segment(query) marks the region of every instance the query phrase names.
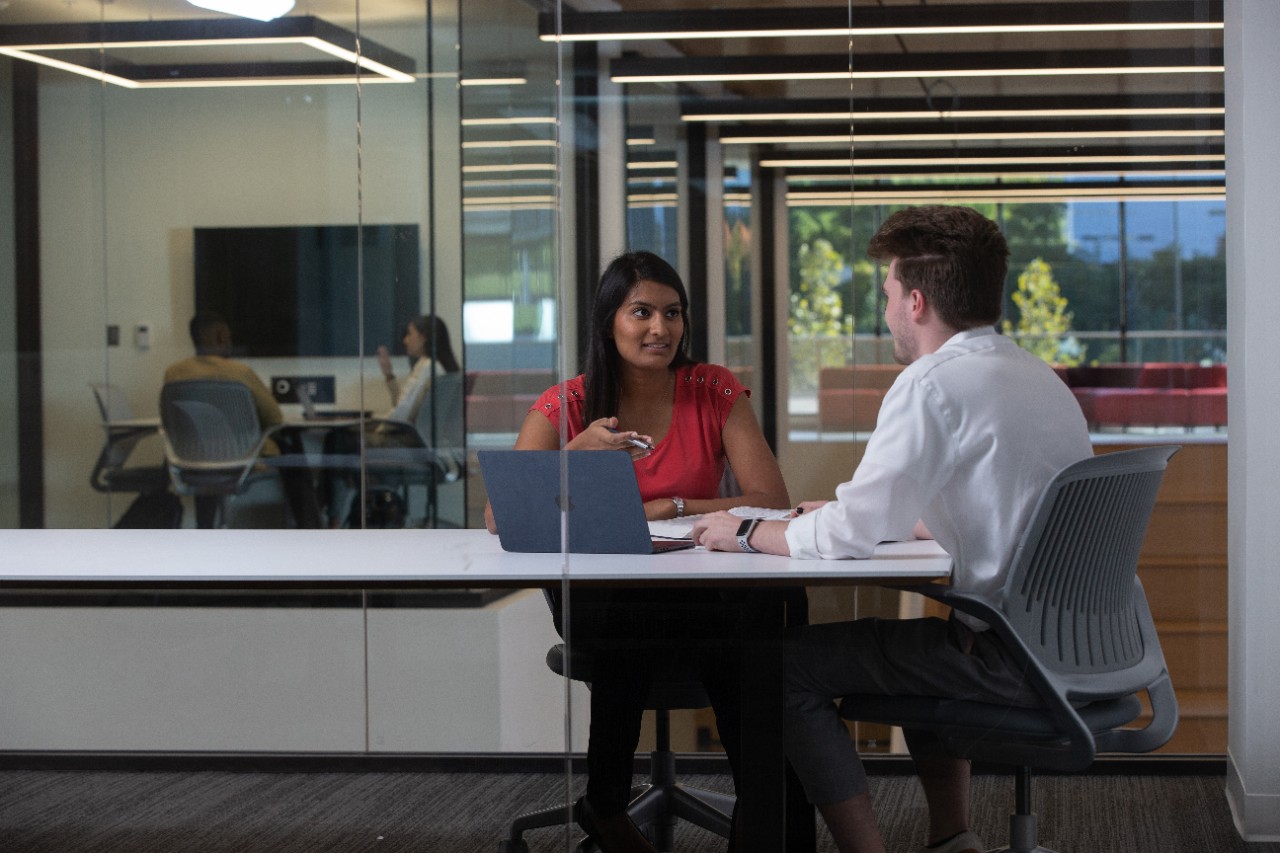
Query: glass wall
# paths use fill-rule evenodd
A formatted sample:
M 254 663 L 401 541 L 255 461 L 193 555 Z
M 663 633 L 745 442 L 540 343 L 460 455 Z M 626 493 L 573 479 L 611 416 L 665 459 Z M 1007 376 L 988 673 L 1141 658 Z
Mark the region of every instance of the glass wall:
M 583 29 L 574 3 L 482 0 L 407 7 L 379 0 L 295 10 L 281 20 L 319 40 L 266 47 L 238 43 L 259 24 L 197 10 L 175 0 L 141 6 L 119 0 L 82 15 L 67 5 L 42 0 L 0 8 L 0 83 L 15 108 L 0 115 L 0 168 L 17 178 L 0 201 L 0 297 L 16 308 L 0 322 L 0 527 L 63 531 L 117 526 L 305 529 L 483 528 L 487 496 L 476 453 L 512 447 L 538 395 L 582 372 L 594 286 L 614 254 L 644 248 L 670 261 L 688 286 L 691 356 L 729 367 L 746 388 L 795 500 L 825 498 L 853 472 L 894 371 L 878 268 L 865 259 L 866 241 L 892 209 L 910 203 L 970 203 L 1000 222 L 1012 247 L 1004 331 L 1052 363 L 1077 394 L 1100 451 L 1133 442 L 1181 442 L 1167 495 L 1142 569 L 1180 682 L 1200 697 L 1171 751 L 1219 753 L 1225 749 L 1225 293 L 1221 46 L 1210 3 L 1193 5 L 1203 28 L 1060 33 L 844 31 L 882 7 L 854 0 L 833 6 L 836 35 L 776 34 L 744 10 L 729 37 L 696 32 L 719 3 L 626 3 Z M 405 637 L 438 650 L 401 682 L 420 686 L 385 698 L 386 728 L 361 724 L 337 749 L 561 752 L 568 701 L 572 750 L 582 748 L 585 692 L 562 693 L 541 658 L 558 637 L 539 589 L 509 595 L 484 589 L 426 598 L 394 590 L 340 599 L 344 631 L 379 613 L 388 656 Z M 214 374 L 260 388 L 249 439 L 213 477 L 210 443 L 209 397 L 161 397 L 167 387 Z M 426 687 L 467 655 L 449 642 L 468 633 L 517 645 L 540 680 L 517 700 L 497 668 L 450 691 Z M 809 588 L 811 620 L 922 613 L 920 602 L 869 588 Z M 1103 48 L 1121 69 L 1015 73 L 947 64 L 995 53 L 1083 62 Z M 715 749 L 718 740 L 707 710 L 676 714 L 676 749 Z M 213 18 L 233 32 L 230 44 L 174 46 L 191 22 Z M 449 721 L 436 740 L 393 709 L 404 701 Z M 1073 22 L 1070 3 L 1024 3 L 1049 21 Z M 468 720 L 468 701 L 499 705 L 499 723 Z M 1185 68 L 1151 68 L 1153 51 L 1185 58 Z M 860 732 L 868 748 L 889 749 L 889 732 Z M 35 24 L 72 28 L 41 32 L 42 49 L 24 48 Z M 357 75 L 345 50 L 372 61 Z M 1191 505 L 1203 524 L 1177 522 Z M 559 606 L 572 599 L 568 567 Z M 55 741 L 60 749 L 113 748 Z M 424 559 L 443 559 L 424 538 Z

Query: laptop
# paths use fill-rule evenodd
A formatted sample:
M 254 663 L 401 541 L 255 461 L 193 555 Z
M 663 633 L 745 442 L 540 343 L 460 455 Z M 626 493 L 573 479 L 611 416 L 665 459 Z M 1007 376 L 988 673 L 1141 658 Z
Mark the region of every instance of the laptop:
M 356 420 L 368 414 L 357 410 L 318 410 L 311 396 L 310 391 L 305 382 L 301 382 L 296 384 L 295 391 L 296 397 L 302 408 L 304 420 L 311 421 L 317 420 L 321 421 L 332 420 Z
M 508 552 L 533 553 L 561 552 L 561 507 L 567 508 L 569 553 L 612 554 L 650 554 L 695 547 L 691 540 L 656 539 L 651 536 L 630 455 L 624 451 L 584 451 L 563 453 L 559 451 L 481 451 L 477 454 L 485 487 L 498 528 L 501 547 Z M 568 459 L 568 497 L 561 494 L 561 462 Z

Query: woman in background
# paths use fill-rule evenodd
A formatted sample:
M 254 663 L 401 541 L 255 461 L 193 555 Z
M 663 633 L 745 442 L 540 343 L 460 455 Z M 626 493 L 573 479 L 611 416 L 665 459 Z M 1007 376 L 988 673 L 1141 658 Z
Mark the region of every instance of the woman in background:
M 526 415 L 515 449 L 625 450 L 632 456 L 647 518 L 668 519 L 743 506 L 785 509 L 791 505 L 781 471 L 747 400 L 749 393 L 725 367 L 694 362 L 688 355 L 687 292 L 676 270 L 653 253 L 635 252 L 613 259 L 603 274 L 595 297 L 585 373 L 566 382 L 564 402 L 567 433 L 561 440 L 561 385 L 547 389 Z M 652 589 L 586 589 L 572 593 L 572 642 L 592 653 L 592 673 L 587 792 L 578 805 L 578 821 L 605 853 L 649 853 L 654 850 L 626 814 L 642 717 L 654 673 L 664 660 L 696 661 L 716 716 L 718 731 L 737 781 L 739 728 L 739 659 L 735 643 L 736 613 L 731 591 Z M 742 494 L 720 495 L 727 464 Z M 491 533 L 497 530 L 490 508 L 485 518 Z M 630 445 L 631 438 L 650 444 L 652 451 Z
M 395 376 L 389 352 L 385 345 L 378 346 L 377 359 L 393 403 L 393 408 L 380 417 L 413 423 L 433 380 L 444 373 L 458 372 L 460 367 L 452 350 L 447 326 L 435 315 L 421 315 L 407 322 L 403 341 L 411 366 L 411 371 L 403 381 Z
M 414 425 L 434 381 L 445 373 L 457 373 L 461 368 L 452 350 L 448 329 L 444 322 L 434 315 L 421 315 L 407 321 L 402 341 L 412 369 L 403 380 L 396 377 L 389 352 L 385 344 L 378 347 L 377 360 L 392 400 L 392 408 L 378 416 L 376 425 L 365 429 L 364 442 L 367 447 L 399 447 L 409 435 L 405 427 L 388 425 L 391 420 Z M 350 511 L 358 495 L 354 474 L 334 469 L 325 479 L 329 527 L 358 526 Z M 325 437 L 324 450 L 325 454 L 357 454 L 360 449 L 359 434 L 354 429 L 331 430 Z

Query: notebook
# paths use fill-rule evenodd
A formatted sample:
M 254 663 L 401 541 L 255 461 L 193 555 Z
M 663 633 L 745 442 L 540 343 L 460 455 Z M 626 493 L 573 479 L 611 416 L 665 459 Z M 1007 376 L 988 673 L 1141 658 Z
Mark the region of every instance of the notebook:
M 569 553 L 620 554 L 651 554 L 694 547 L 690 540 L 653 539 L 646 520 L 632 460 L 626 451 L 589 451 L 573 452 L 531 451 L 481 451 L 477 454 L 485 487 L 498 528 L 501 547 L 508 552 L 549 553 L 561 551 L 561 507 L 567 507 Z M 568 490 L 564 496 L 561 491 L 561 461 L 568 460 Z

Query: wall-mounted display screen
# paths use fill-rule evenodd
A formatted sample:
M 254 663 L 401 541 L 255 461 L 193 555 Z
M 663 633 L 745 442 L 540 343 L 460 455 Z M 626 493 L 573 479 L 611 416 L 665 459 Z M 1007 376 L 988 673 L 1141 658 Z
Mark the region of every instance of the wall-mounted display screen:
M 372 355 L 380 344 L 395 348 L 403 336 L 404 323 L 420 312 L 419 229 L 416 224 L 364 225 L 362 246 L 357 239 L 360 229 L 353 225 L 194 228 L 195 292 L 197 311 L 217 312 L 231 325 L 235 353 L 252 357 L 323 356 L 352 356 L 361 352 L 359 316 L 363 313 L 363 354 Z M 362 265 L 363 278 L 356 276 Z

